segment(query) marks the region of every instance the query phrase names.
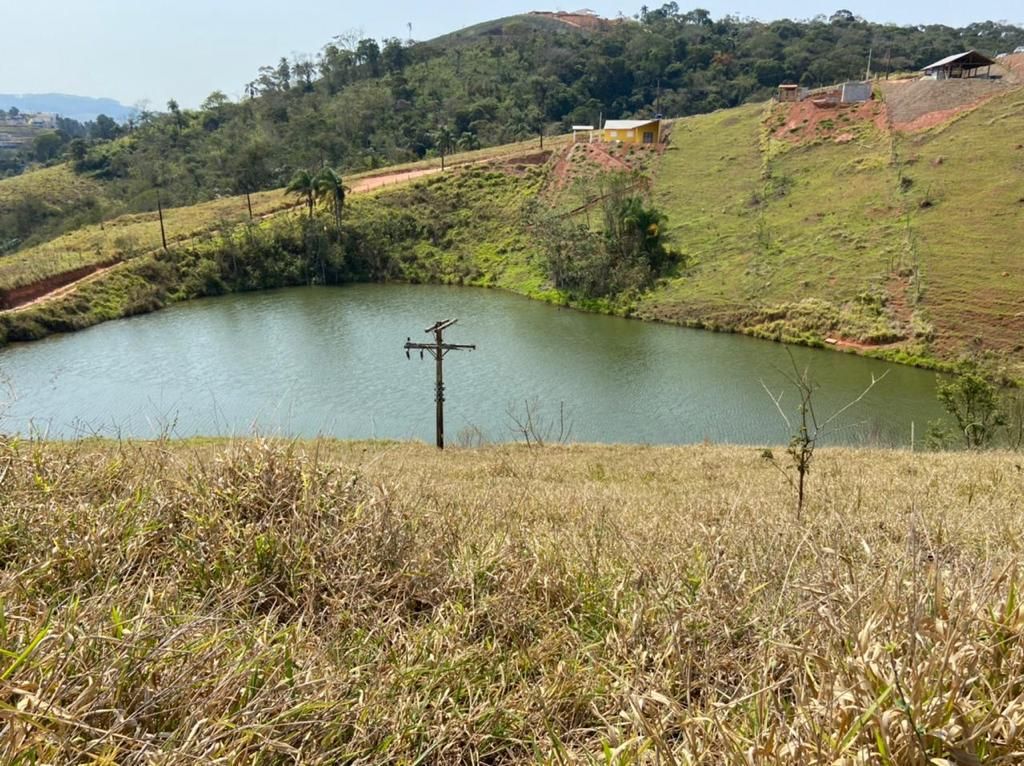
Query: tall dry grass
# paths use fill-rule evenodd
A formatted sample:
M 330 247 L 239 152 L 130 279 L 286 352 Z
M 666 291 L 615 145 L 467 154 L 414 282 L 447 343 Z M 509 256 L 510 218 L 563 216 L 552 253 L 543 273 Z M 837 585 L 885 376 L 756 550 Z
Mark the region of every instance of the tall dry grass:
M 42 444 L 6 440 L 0 450 L 0 763 L 306 763 L 1011 764 L 1024 759 L 1024 619 L 1019 596 L 1024 478 L 1020 455 L 820 451 L 802 524 L 795 521 L 789 489 L 754 450 L 738 448 L 500 447 L 444 453 L 416 445 L 249 442 L 226 444 Z

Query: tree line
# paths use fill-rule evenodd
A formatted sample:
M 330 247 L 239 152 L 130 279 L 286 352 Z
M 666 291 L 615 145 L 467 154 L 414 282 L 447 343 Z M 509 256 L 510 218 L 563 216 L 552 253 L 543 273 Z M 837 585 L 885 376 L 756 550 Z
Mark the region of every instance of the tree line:
M 88 126 L 62 128 L 32 159 L 43 162 L 70 159 L 78 171 L 108 181 L 125 209 L 152 209 L 151 182 L 159 177 L 167 204 L 190 204 L 226 194 L 240 194 L 287 184 L 298 171 L 336 167 L 347 173 L 444 154 L 454 149 L 494 145 L 563 130 L 574 123 L 595 123 L 598 119 L 652 115 L 685 116 L 766 98 L 781 81 L 813 86 L 864 76 L 870 50 L 878 71 L 911 71 L 952 52 L 975 47 L 993 55 L 1024 44 L 1024 29 L 1000 22 L 982 22 L 959 28 L 936 25 L 900 26 L 871 23 L 843 9 L 826 18 L 764 22 L 727 16 L 715 20 L 707 10 L 681 11 L 674 2 L 595 31 L 574 30 L 555 24 L 541 25 L 528 15 L 485 26 L 479 31 L 427 43 L 336 36 L 315 55 L 284 59 L 260 69 L 237 102 L 216 90 L 196 109 L 185 109 L 172 99 L 161 112 L 143 110 L 130 125 L 120 126 L 103 117 Z

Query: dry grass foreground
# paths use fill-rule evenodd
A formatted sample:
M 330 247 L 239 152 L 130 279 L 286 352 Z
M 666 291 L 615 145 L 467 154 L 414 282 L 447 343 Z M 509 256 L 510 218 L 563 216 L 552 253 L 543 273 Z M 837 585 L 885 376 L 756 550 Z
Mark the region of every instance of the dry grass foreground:
M 321 443 L 43 444 L 7 440 L 1 445 L 0 763 L 232 763 L 1011 764 L 1024 759 L 1024 618 L 1020 598 L 1024 477 L 1019 454 L 939 454 L 833 450 L 819 453 L 805 520 L 795 520 L 791 495 L 777 473 L 750 448 L 498 447 L 438 453 L 426 446 Z

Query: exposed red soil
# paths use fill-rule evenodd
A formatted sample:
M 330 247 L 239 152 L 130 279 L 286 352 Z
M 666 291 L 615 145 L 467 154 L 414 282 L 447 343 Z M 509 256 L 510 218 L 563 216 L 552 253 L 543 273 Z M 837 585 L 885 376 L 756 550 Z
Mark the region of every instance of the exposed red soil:
M 42 298 L 70 285 L 78 283 L 93 274 L 107 269 L 120 262 L 120 259 L 113 259 L 105 262 L 88 265 L 41 280 L 31 284 L 5 291 L 0 291 L 0 310 L 7 310 L 19 307 L 23 307 L 36 303 Z
M 595 142 L 573 144 L 558 155 L 553 172 L 553 185 L 555 189 L 562 189 L 569 183 L 583 170 L 608 172 L 613 171 L 624 171 L 629 172 L 635 169 L 628 155 L 624 158 L 615 155 L 609 145 Z M 633 159 L 638 162 L 645 158 L 648 152 L 661 151 L 661 146 L 629 145 L 636 150 Z
M 888 128 L 888 117 L 885 103 L 873 101 L 856 104 L 837 104 L 830 106 L 820 106 L 810 99 L 799 102 L 778 105 L 776 109 L 788 109 L 784 123 L 774 131 L 773 135 L 775 139 L 798 143 L 818 139 L 831 139 L 839 143 L 846 143 L 854 139 L 854 134 L 850 132 L 852 127 L 869 121 L 882 131 Z
M 601 30 L 606 29 L 620 22 L 615 20 L 606 19 L 596 15 L 582 13 L 533 11 L 530 15 L 554 19 L 574 28 L 590 30 Z
M 940 81 L 925 79 L 911 79 L 884 81 L 879 83 L 887 103 L 892 126 L 896 130 L 903 132 L 918 132 L 943 124 L 962 112 L 973 109 L 1013 87 L 1011 79 L 1001 80 L 994 79 L 970 78 Z
M 902 341 L 886 343 L 868 343 L 838 338 L 827 338 L 826 343 L 836 348 L 850 349 L 860 351 L 866 351 L 882 349 L 898 346 Z
M 894 129 L 906 133 L 911 133 L 924 131 L 945 123 L 962 113 L 973 109 L 993 98 L 995 94 L 990 94 L 971 103 L 949 109 L 931 112 L 909 122 L 894 125 Z
M 894 274 L 890 277 L 886 287 L 887 297 L 886 305 L 890 314 L 898 325 L 909 328 L 913 315 L 913 310 L 910 304 L 909 298 L 911 287 L 910 278 Z
M 545 164 L 553 154 L 550 149 L 522 155 L 510 156 L 484 161 L 485 166 L 513 176 L 521 176 L 525 174 L 528 168 Z
M 956 324 L 945 321 L 940 309 L 934 310 L 935 337 L 932 346 L 940 354 L 951 357 L 977 349 L 983 327 L 984 348 L 1009 353 L 1019 353 L 1024 347 L 1024 311 L 1020 305 L 980 293 L 964 297 L 963 302 L 956 308 Z
M 350 188 L 352 193 L 369 192 L 390 185 L 407 182 L 422 177 L 442 172 L 440 167 L 392 173 L 363 178 L 353 182 Z

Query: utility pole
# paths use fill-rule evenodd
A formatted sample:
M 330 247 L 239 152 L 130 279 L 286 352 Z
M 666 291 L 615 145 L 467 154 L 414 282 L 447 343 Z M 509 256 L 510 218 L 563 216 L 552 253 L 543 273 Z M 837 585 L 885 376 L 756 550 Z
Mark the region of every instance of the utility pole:
M 160 229 L 162 246 L 165 253 L 168 249 L 165 230 L 162 203 L 161 196 L 159 187 L 157 187 L 156 191 Z
M 475 350 L 477 346 L 466 344 L 446 344 L 443 340 L 443 332 L 455 324 L 457 319 L 437 321 L 433 326 L 426 329 L 424 333 L 434 335 L 434 343 L 413 343 L 409 337 L 404 347 L 407 358 L 411 358 L 410 350 L 418 350 L 422 360 L 424 352 L 428 353 L 436 360 L 436 446 L 440 449 L 444 450 L 444 401 L 443 358 L 447 352 L 455 350 Z

